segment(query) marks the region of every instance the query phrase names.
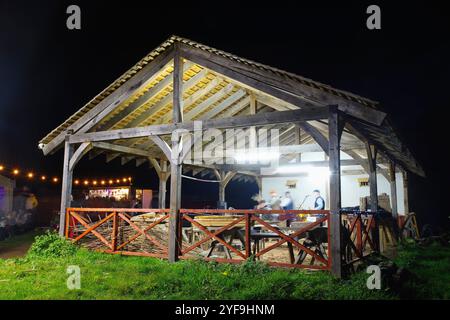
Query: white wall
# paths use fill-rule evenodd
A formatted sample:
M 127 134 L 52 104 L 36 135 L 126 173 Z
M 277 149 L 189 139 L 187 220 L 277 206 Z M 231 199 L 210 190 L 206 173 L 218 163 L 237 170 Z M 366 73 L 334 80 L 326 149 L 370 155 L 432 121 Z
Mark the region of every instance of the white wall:
M 270 200 L 270 191 L 275 190 L 279 195 L 283 195 L 285 191 L 290 191 L 291 194 L 294 201 L 294 208 L 297 209 L 307 194 L 312 196 L 308 197 L 303 205 L 302 209 L 313 209 L 314 201 L 312 194 L 313 189 L 319 189 L 325 201 L 327 197 L 326 187 L 327 187 L 326 179 L 319 179 L 305 175 L 298 175 L 300 176 L 284 177 L 263 177 L 262 182 L 262 193 L 263 197 L 266 201 Z M 287 180 L 297 180 L 297 184 L 295 189 L 288 189 L 286 185 Z
M 359 187 L 358 178 L 367 178 L 369 175 L 347 175 L 341 176 L 342 204 L 343 207 L 358 206 L 360 197 L 369 196 L 370 194 L 369 186 Z M 404 214 L 404 202 L 403 181 L 401 173 L 396 173 L 397 197 L 397 202 L 398 212 Z M 377 174 L 377 184 L 378 194 L 386 193 L 390 196 L 390 185 L 387 179 L 380 174 Z
M 270 198 L 270 193 L 273 189 L 280 195 L 289 190 L 294 200 L 296 210 L 306 195 L 311 194 L 314 189 L 319 189 L 328 206 L 328 178 L 325 176 L 319 177 L 306 174 L 301 175 L 295 175 L 287 177 L 263 177 L 262 182 L 262 193 L 263 197 L 267 202 Z M 358 178 L 367 178 L 369 175 L 342 175 L 341 179 L 342 207 L 358 206 L 360 197 L 369 196 L 369 187 L 359 187 Z M 396 173 L 397 190 L 398 212 L 404 215 L 404 203 L 403 182 L 401 173 Z M 381 174 L 377 174 L 378 194 L 386 193 L 390 196 L 390 186 L 388 181 Z M 313 209 L 314 200 L 312 196 L 310 196 L 305 202 L 302 209 Z M 287 180 L 297 180 L 297 184 L 295 189 L 288 189 L 286 185 Z M 302 161 L 310 161 L 305 159 L 302 154 Z M 313 160 L 319 160 L 317 158 Z

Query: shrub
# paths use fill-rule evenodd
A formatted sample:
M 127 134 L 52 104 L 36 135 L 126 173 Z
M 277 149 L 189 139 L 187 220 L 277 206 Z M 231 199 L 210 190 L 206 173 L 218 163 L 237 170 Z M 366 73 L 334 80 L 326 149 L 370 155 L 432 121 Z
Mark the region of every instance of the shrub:
M 61 237 L 55 232 L 48 231 L 43 235 L 37 236 L 28 253 L 28 257 L 41 257 L 45 258 L 54 257 L 66 257 L 71 256 L 76 253 L 77 247 L 67 240 Z

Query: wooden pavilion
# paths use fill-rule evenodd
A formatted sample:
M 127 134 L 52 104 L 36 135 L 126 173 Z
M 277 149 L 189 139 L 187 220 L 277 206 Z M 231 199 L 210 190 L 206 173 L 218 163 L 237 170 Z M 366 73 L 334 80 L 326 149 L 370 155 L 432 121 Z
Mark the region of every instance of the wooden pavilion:
M 378 211 L 376 174 L 380 172 L 391 181 L 391 199 L 396 199 L 396 187 L 395 172 L 411 173 L 424 176 L 424 172 L 393 129 L 388 115 L 381 111 L 377 102 L 297 75 L 239 57 L 178 36 L 172 36 L 149 54 L 39 142 L 39 146 L 46 156 L 64 147 L 60 232 L 64 230 L 66 209 L 70 204 L 73 172 L 78 161 L 87 154 L 92 158 L 104 153 L 108 162 L 120 156 L 123 165 L 132 160 L 139 166 L 148 161 L 157 171 L 160 181 L 159 193 L 160 207 L 165 207 L 166 181 L 170 178 L 170 229 L 168 257 L 171 262 L 178 259 L 177 228 L 181 206 L 181 182 L 183 174 L 216 176 L 220 183 L 220 200 L 224 201 L 224 189 L 231 179 L 253 179 L 260 181 L 260 168 L 236 165 L 193 164 L 187 160 L 196 138 L 196 122 L 201 120 L 202 130 L 215 129 L 246 128 L 251 131 L 256 128 L 279 129 L 280 146 L 287 149 L 280 161 L 287 163 L 306 150 L 319 149 L 326 153 L 330 172 L 329 189 L 331 250 L 332 254 L 331 271 L 338 276 L 342 273 L 341 230 L 340 216 L 341 200 L 341 166 L 348 164 L 360 166 L 369 175 L 371 211 Z M 178 130 L 191 133 L 193 138 L 187 143 L 183 135 L 171 135 Z M 354 159 L 341 161 L 341 149 Z M 392 205 L 392 215 L 397 218 L 396 205 Z M 211 141 L 201 145 L 206 148 L 215 142 Z

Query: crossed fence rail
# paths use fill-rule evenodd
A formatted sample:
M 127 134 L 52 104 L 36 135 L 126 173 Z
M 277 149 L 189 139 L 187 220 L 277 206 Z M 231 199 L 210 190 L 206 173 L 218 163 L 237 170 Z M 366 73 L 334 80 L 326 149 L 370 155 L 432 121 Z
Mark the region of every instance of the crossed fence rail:
M 198 258 L 220 262 L 240 263 L 250 259 L 262 260 L 273 266 L 327 270 L 331 268 L 330 231 L 330 212 L 326 210 L 230 210 L 208 209 L 180 209 L 178 220 L 178 255 L 180 259 Z M 93 249 L 109 253 L 164 258 L 168 258 L 169 221 L 170 209 L 80 208 L 68 208 L 66 212 L 65 234 L 67 238 Z M 372 233 L 376 225 L 374 215 L 346 214 L 343 223 L 346 262 L 350 262 L 354 257 L 361 258 L 376 249 Z M 266 219 L 267 215 L 278 215 L 280 220 L 285 220 L 289 217 L 301 215 L 316 216 L 315 222 L 302 221 L 294 227 L 281 227 Z M 220 225 L 208 225 L 208 217 L 230 217 L 228 221 Z

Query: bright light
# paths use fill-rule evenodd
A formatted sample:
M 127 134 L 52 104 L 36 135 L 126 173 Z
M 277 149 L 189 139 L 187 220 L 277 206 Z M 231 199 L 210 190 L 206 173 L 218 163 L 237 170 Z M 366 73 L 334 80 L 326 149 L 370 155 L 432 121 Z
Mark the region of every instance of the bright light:
M 18 175 L 19 174 L 19 170 L 18 169 L 14 169 L 13 172 L 14 175 Z
M 3 171 L 4 170 L 4 166 L 2 165 L 0 165 L 0 171 Z
M 120 183 L 120 179 L 117 179 L 116 182 L 119 183 Z
M 27 174 L 27 177 L 31 179 L 34 177 L 34 174 L 31 172 Z
M 122 178 L 124 179 L 122 180 L 124 183 L 128 181 L 127 180 L 126 178 Z
M 103 180 L 101 182 L 102 185 L 105 185 L 106 182 Z
M 113 180 L 109 180 L 109 184 L 113 184 L 115 182 Z
M 251 162 L 249 163 L 265 162 L 279 159 L 280 155 L 279 152 L 275 151 L 270 152 L 270 151 L 255 150 L 253 151 L 239 151 L 235 153 L 234 157 L 237 162 L 240 163 Z
M 303 165 L 299 165 L 297 166 L 282 166 L 276 169 L 276 173 L 286 174 L 301 173 L 309 173 L 312 169 L 314 167 L 310 166 Z
M 84 185 L 88 185 L 89 183 L 88 179 L 87 181 L 86 179 L 84 182 Z
M 53 182 L 57 183 L 58 182 L 58 178 L 56 177 L 54 177 L 53 180 Z
M 79 180 L 75 180 L 74 182 L 76 186 L 77 185 L 79 184 Z
M 97 181 L 93 181 L 93 185 L 97 185 Z
M 41 176 L 41 180 L 44 181 L 46 180 L 46 176 Z

